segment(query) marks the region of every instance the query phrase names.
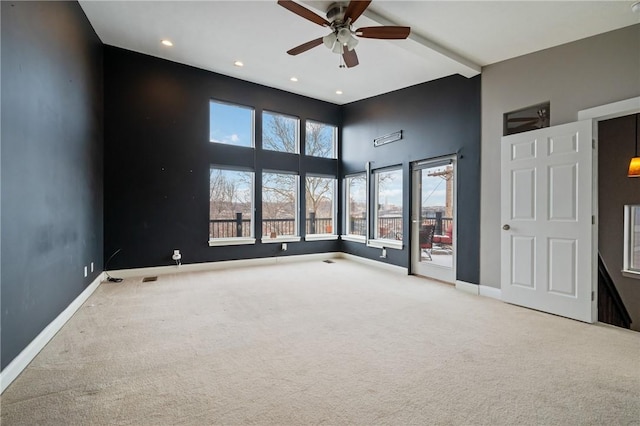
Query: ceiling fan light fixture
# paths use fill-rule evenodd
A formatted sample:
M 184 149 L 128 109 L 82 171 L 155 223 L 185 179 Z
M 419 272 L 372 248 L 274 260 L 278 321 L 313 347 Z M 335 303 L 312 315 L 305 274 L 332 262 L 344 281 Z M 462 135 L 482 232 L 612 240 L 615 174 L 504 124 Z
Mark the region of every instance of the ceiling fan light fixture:
M 335 33 L 330 33 L 322 39 L 325 46 L 329 49 L 333 49 L 335 42 L 336 44 L 337 37 Z
M 351 31 L 347 28 L 341 28 L 337 33 L 337 41 L 341 43 L 344 46 L 350 51 L 354 49 L 358 44 L 358 40 L 352 35 Z
M 346 44 L 352 37 L 350 31 L 346 28 L 341 28 L 337 33 L 337 40 L 341 42 L 342 44 Z
M 332 50 L 333 52 L 334 53 L 342 55 L 344 52 L 344 47 L 341 43 L 337 42 L 334 45 Z
M 348 50 L 351 51 L 357 46 L 359 42 L 355 37 L 351 36 L 349 40 L 349 41 L 345 44 Z

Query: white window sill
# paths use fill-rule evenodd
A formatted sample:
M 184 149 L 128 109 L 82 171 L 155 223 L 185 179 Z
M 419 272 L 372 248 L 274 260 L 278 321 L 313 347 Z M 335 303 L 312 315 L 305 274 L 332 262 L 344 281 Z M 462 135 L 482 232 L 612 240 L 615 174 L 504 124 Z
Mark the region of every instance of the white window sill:
M 366 243 L 366 238 L 365 236 L 353 235 L 341 235 L 341 239 L 345 241 L 355 242 L 358 243 L 362 243 L 362 244 Z
M 331 240 L 337 240 L 338 236 L 334 234 L 312 234 L 310 235 L 306 235 L 305 237 L 305 241 L 312 241 Z
M 220 246 L 241 245 L 248 245 L 255 244 L 256 240 L 255 238 L 239 238 L 227 238 L 209 239 L 209 246 Z
M 376 248 L 385 248 L 403 250 L 403 242 L 397 240 L 377 239 L 374 240 L 369 240 L 368 246 Z
M 275 238 L 263 237 L 261 240 L 262 243 L 276 243 L 293 242 L 297 242 L 301 241 L 301 237 L 297 236 L 280 236 Z
M 628 270 L 622 270 L 622 275 L 629 278 L 640 279 L 640 272 L 636 271 Z

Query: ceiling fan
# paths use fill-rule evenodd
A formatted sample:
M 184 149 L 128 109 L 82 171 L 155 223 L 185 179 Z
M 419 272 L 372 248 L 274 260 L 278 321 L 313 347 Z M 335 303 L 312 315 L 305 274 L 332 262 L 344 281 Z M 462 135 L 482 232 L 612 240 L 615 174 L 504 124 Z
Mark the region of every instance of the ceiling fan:
M 354 49 L 358 43 L 357 37 L 377 39 L 406 39 L 410 33 L 410 27 L 398 26 L 386 26 L 364 27 L 359 28 L 354 31 L 351 26 L 362 14 L 370 4 L 371 0 L 366 1 L 352 0 L 348 3 L 335 3 L 330 6 L 326 14 L 327 19 L 320 16 L 310 10 L 291 0 L 279 0 L 277 4 L 302 17 L 317 24 L 331 29 L 331 33 L 327 35 L 302 44 L 286 52 L 291 55 L 297 55 L 322 44 L 337 54 L 342 55 L 345 65 L 349 68 L 354 67 L 359 64 L 358 58 Z

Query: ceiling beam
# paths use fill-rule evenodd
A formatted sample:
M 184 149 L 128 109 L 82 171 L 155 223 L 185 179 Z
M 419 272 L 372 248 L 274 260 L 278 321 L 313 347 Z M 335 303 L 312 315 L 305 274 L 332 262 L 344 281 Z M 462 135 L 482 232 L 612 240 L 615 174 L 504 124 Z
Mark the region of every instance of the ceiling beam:
M 481 66 L 467 58 L 431 40 L 416 33 L 412 30 L 408 38 L 421 46 L 436 52 L 446 57 L 461 66 L 459 73 L 468 78 L 472 77 L 481 73 Z M 375 12 L 368 8 L 363 15 L 375 22 L 381 25 L 390 26 L 398 26 L 399 24 L 392 21 Z M 416 49 L 412 49 L 406 45 L 402 45 L 408 50 L 418 53 Z

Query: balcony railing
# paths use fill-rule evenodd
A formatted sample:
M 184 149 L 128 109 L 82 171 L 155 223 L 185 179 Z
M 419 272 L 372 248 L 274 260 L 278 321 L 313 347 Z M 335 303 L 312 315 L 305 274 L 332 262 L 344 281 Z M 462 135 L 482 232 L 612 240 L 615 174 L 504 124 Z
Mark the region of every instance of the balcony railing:
M 378 219 L 377 228 L 379 232 L 377 236 L 379 238 L 399 240 L 404 239 L 402 238 L 403 226 L 403 218 L 399 217 L 383 217 Z M 437 217 L 431 218 L 423 218 L 420 226 L 431 225 L 435 225 L 435 235 L 445 235 L 452 230 L 452 218 Z M 366 236 L 366 219 L 358 217 L 351 217 L 350 220 L 349 234 Z
M 210 238 L 222 238 L 245 237 L 251 236 L 251 219 L 242 218 L 242 214 L 238 213 L 235 219 L 210 219 Z M 270 235 L 273 231 L 277 236 L 288 235 L 297 235 L 295 219 L 262 219 L 262 235 Z M 399 217 L 378 218 L 378 238 L 395 239 L 402 239 L 403 225 L 403 218 Z M 305 221 L 305 234 L 330 234 L 334 232 L 332 218 L 319 218 L 311 215 Z M 452 218 L 437 217 L 433 218 L 423 218 L 420 225 L 435 225 L 435 235 L 447 235 L 452 228 Z M 362 218 L 350 217 L 349 234 L 366 236 L 366 219 Z
M 251 236 L 251 220 L 242 217 L 242 213 L 236 213 L 236 219 L 210 219 L 209 238 L 223 238 L 246 237 Z M 270 236 L 274 233 L 279 236 L 286 235 L 297 235 L 296 223 L 295 219 L 262 219 L 262 235 Z M 305 229 L 305 234 L 314 234 L 333 233 L 332 218 L 319 218 L 312 215 L 306 219 Z

